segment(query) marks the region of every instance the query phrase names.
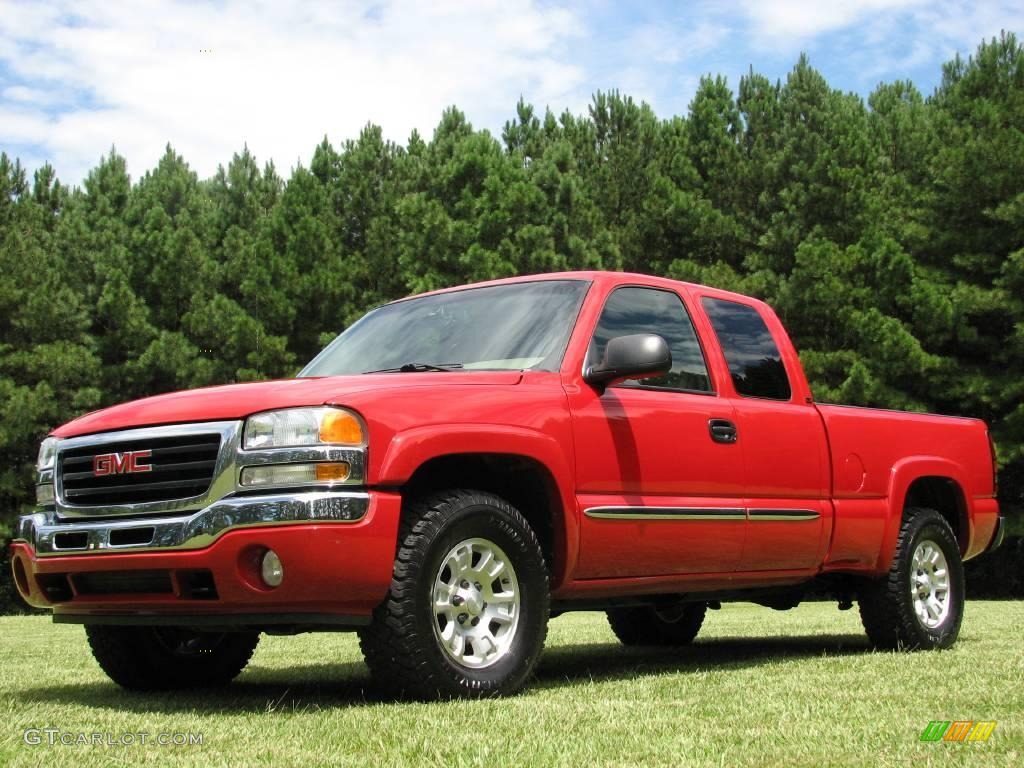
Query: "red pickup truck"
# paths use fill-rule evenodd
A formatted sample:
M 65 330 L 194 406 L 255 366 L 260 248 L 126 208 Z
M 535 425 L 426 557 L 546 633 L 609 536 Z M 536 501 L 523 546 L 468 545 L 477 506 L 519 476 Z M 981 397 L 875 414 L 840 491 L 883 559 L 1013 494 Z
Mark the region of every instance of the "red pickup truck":
M 965 598 L 962 562 L 1000 544 L 993 452 L 985 424 L 976 420 L 815 404 L 791 341 L 771 308 L 758 300 L 711 288 L 636 274 L 580 272 L 509 279 L 420 295 L 377 307 L 339 336 L 294 379 L 223 386 L 157 396 L 85 415 L 55 430 L 42 444 L 38 461 L 37 512 L 20 518 L 12 548 L 13 578 L 28 603 L 53 610 L 54 621 L 84 624 L 94 656 L 113 681 L 130 688 L 153 689 L 226 683 L 245 667 L 261 635 L 355 628 L 373 677 L 385 687 L 417 697 L 483 696 L 515 691 L 528 679 L 542 650 L 549 616 L 572 610 L 603 610 L 622 643 L 668 645 L 692 642 L 709 608 L 740 599 L 784 610 L 811 596 L 858 604 L 870 642 L 881 648 L 946 648 L 958 635 Z

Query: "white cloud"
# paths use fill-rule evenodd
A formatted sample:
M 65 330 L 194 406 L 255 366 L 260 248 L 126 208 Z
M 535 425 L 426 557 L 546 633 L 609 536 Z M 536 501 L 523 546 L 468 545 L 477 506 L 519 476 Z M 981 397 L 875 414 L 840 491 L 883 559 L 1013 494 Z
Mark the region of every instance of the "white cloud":
M 863 20 L 869 20 L 875 16 L 925 4 L 929 0 L 771 0 L 741 0 L 740 7 L 750 23 L 752 33 L 761 44 L 767 47 L 781 45 L 788 46 L 797 45 L 818 35 L 846 27 Z
M 46 119 L 32 110 L 27 110 L 21 105 L 3 110 L 3 125 L 0 131 L 10 142 L 22 144 L 30 143 L 43 132 L 47 129 Z
M 798 50 L 810 50 L 814 64 L 849 88 L 868 89 L 879 79 L 918 76 L 958 53 L 970 54 L 981 40 L 1005 29 L 1024 31 L 1024 7 L 1019 0 L 859 0 L 696 0 L 675 5 L 629 4 L 608 0 L 349 0 L 309 2 L 158 0 L 0 0 L 0 149 L 19 157 L 31 168 L 49 159 L 65 182 L 78 183 L 113 144 L 126 156 L 134 177 L 153 167 L 168 141 L 205 177 L 246 143 L 260 160 L 273 159 L 283 175 L 300 160 L 306 162 L 325 133 L 335 143 L 355 136 L 368 121 L 381 125 L 387 137 L 403 143 L 413 128 L 429 137 L 446 105 L 459 105 L 476 126 L 499 130 L 521 95 L 542 110 L 585 112 L 593 91 L 617 88 L 636 99 L 648 101 L 661 116 L 685 112 L 700 73 L 728 74 L 733 88 L 750 63 L 759 71 L 789 65 Z
M 35 153 L 54 163 L 61 178 L 76 184 L 112 144 L 127 157 L 133 176 L 152 168 L 168 141 L 205 177 L 245 144 L 262 160 L 272 158 L 284 174 L 300 159 L 306 161 L 325 133 L 335 142 L 355 136 L 368 121 L 380 124 L 389 138 L 403 142 L 414 127 L 429 136 L 445 105 L 471 106 L 469 118 L 485 127 L 500 127 L 521 93 L 536 103 L 564 104 L 581 87 L 583 72 L 560 55 L 565 40 L 581 33 L 581 22 L 573 13 L 533 0 L 458 2 L 338 2 L 297 4 L 226 2 L 211 5 L 165 0 L 16 3 L 0 1 L 0 78 L 6 69 L 12 82 L 0 82 L 0 145 L 33 145 Z
M 863 51 L 883 49 L 896 50 L 898 54 L 884 53 L 869 68 L 871 73 L 884 72 L 888 66 L 896 69 L 917 66 L 930 60 L 943 61 L 958 53 L 971 53 L 983 39 L 998 34 L 999 30 L 1021 31 L 1024 26 L 1024 5 L 1015 0 L 948 0 L 938 3 L 927 0 L 770 0 L 739 0 L 739 10 L 747 22 L 753 42 L 761 49 L 791 52 L 807 46 L 815 39 L 831 32 L 846 31 L 851 36 L 849 41 Z
M 54 103 L 54 95 L 46 91 L 38 89 L 17 85 L 19 86 L 9 86 L 0 91 L 0 97 L 8 101 L 41 105 Z
M 810 52 L 813 62 L 830 78 L 837 73 L 858 90 L 866 92 L 881 80 L 911 79 L 927 93 L 936 81 L 942 64 L 957 55 L 970 56 L 982 41 L 999 34 L 1000 30 L 1017 31 L 1024 29 L 1024 6 L 1017 0 L 947 0 L 937 3 L 926 0 L 867 0 L 830 2 L 826 0 L 738 0 L 738 9 L 747 26 L 747 34 L 754 48 L 762 52 L 792 56 L 801 50 Z M 922 71 L 934 71 L 933 79 L 919 80 Z
M 938 50 L 944 60 L 951 58 L 956 53 L 971 55 L 981 42 L 999 34 L 1003 30 L 1024 34 L 1024 5 L 1018 3 L 982 3 L 969 1 L 965 2 L 938 4 L 924 8 L 917 14 L 920 23 L 932 32 Z
M 696 57 L 715 49 L 725 39 L 730 29 L 723 24 L 707 20 L 700 20 L 694 26 L 649 24 L 640 25 L 630 33 L 626 42 L 626 48 L 636 53 L 640 57 L 663 64 L 676 64 L 682 61 Z

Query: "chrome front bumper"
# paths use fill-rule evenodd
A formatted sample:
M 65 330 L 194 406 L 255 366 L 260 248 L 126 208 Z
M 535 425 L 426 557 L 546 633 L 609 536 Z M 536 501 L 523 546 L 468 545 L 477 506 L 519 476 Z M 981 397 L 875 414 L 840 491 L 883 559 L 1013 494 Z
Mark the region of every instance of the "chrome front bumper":
M 20 517 L 14 531 L 14 540 L 28 543 L 39 556 L 100 552 L 121 552 L 204 548 L 228 531 L 241 528 L 307 523 L 356 523 L 364 517 L 369 507 L 369 493 L 354 491 L 309 491 L 265 495 L 227 496 L 197 511 L 174 517 L 113 518 L 108 520 L 78 521 L 58 518 L 54 511 L 47 510 Z

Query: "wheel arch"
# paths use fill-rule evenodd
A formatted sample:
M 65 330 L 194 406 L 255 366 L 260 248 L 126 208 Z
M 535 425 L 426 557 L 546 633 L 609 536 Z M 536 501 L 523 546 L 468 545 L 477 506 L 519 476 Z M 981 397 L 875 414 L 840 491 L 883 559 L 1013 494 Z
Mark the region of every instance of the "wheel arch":
M 950 525 L 958 544 L 962 556 L 968 552 L 973 532 L 967 497 L 964 490 L 965 480 L 959 466 L 952 462 L 938 457 L 924 457 L 904 460 L 893 467 L 889 489 L 889 513 L 876 570 L 880 573 L 887 571 L 891 566 L 900 527 L 907 509 L 917 507 L 927 507 L 937 510 Z
M 447 488 L 466 488 L 490 492 L 502 497 L 519 510 L 534 529 L 549 567 L 552 590 L 560 585 L 575 562 L 578 550 L 578 522 L 574 513 L 571 477 L 563 449 L 553 438 L 524 428 L 496 428 L 467 425 L 463 427 L 435 426 L 397 435 L 383 462 L 379 484 L 399 488 L 403 496 L 413 496 Z

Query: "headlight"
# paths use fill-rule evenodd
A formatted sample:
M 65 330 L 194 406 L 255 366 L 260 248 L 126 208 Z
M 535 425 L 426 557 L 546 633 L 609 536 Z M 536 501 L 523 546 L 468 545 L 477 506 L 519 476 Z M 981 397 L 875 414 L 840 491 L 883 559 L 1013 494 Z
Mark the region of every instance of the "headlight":
M 248 418 L 245 425 L 243 439 L 243 448 L 247 450 L 269 448 L 322 445 L 362 446 L 366 444 L 366 432 L 361 419 L 354 413 L 345 409 L 333 407 L 317 407 L 313 408 L 293 408 L 257 414 Z
M 56 449 L 59 439 L 57 438 L 48 437 L 41 442 L 37 460 L 37 470 L 41 471 L 53 468 L 56 453 Z

